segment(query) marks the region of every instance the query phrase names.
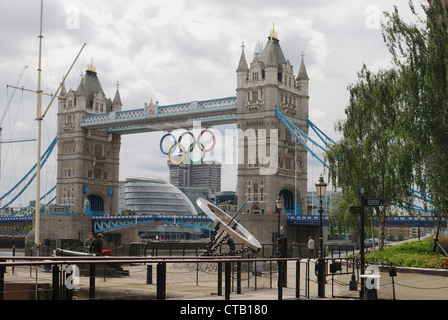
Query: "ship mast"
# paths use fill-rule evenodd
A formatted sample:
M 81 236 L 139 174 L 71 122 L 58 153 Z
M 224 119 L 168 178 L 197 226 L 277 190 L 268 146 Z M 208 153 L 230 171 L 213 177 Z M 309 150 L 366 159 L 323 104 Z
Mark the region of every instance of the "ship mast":
M 36 119 L 38 123 L 38 131 L 37 154 L 37 182 L 36 193 L 35 216 L 35 239 L 36 253 L 41 244 L 40 241 L 40 192 L 41 158 L 41 141 L 42 115 L 42 101 L 41 78 L 41 62 L 42 40 L 43 36 L 42 35 L 43 6 L 43 0 L 41 0 L 40 23 L 39 46 L 38 73 L 37 103 L 37 110 Z

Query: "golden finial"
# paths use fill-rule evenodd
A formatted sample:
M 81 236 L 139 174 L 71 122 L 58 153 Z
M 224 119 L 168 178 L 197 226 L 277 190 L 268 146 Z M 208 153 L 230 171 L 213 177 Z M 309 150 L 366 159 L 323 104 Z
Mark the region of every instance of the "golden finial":
M 273 27 L 271 31 L 270 32 L 270 37 L 274 39 L 278 40 L 278 34 L 279 33 L 275 32 L 275 23 L 273 23 Z
M 96 72 L 96 67 L 93 66 L 93 57 L 91 60 L 91 64 L 89 65 L 87 65 L 87 70 L 92 72 Z

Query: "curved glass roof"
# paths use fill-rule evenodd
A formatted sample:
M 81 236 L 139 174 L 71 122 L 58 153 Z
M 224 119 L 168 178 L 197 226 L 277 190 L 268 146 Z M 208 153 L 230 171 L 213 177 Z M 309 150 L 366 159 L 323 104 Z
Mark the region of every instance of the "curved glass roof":
M 197 215 L 195 208 L 191 202 L 183 192 L 168 182 L 162 180 L 147 178 L 127 178 L 125 185 L 125 198 L 126 208 L 137 213 L 175 215 Z

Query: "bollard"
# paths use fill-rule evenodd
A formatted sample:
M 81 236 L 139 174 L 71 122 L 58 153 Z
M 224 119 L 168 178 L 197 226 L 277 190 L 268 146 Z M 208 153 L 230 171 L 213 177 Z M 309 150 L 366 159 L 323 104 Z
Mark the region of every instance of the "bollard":
M 165 300 L 166 298 L 166 263 L 158 263 L 157 266 L 157 300 Z
M 90 263 L 90 284 L 89 295 L 89 299 L 93 300 L 94 298 L 95 300 L 95 277 L 96 265 L 92 263 L 91 265 Z
M 241 262 L 237 262 L 237 294 L 241 294 L 242 293 L 241 288 Z
M 231 263 L 229 262 L 225 262 L 225 300 L 230 300 L 230 296 L 231 280 Z
M 365 280 L 364 300 L 376 300 L 378 299 L 377 294 L 377 289 L 379 285 L 379 280 L 381 276 L 377 274 L 371 274 L 369 275 L 361 275 L 360 277 Z
M 300 296 L 300 260 L 297 260 L 296 263 L 296 298 L 299 298 Z
M 147 267 L 147 271 L 146 284 L 153 284 L 152 275 L 152 265 L 148 264 Z
M 53 265 L 52 270 L 52 286 L 53 300 L 59 300 L 59 284 L 60 286 L 59 279 L 59 268 L 57 265 Z
M 283 280 L 283 261 L 278 261 L 278 300 L 282 300 L 282 296 Z
M 220 262 L 218 262 L 218 290 L 217 294 L 218 296 L 222 296 L 222 263 Z

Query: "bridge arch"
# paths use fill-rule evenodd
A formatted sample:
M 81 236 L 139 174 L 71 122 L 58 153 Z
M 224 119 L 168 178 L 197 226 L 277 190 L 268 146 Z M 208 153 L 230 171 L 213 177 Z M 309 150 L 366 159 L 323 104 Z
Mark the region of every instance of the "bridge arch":
M 295 199 L 294 192 L 292 191 L 288 188 L 283 188 L 279 193 L 280 198 L 284 201 L 283 202 L 284 213 L 289 214 L 295 215 L 296 213 L 296 203 Z
M 86 196 L 84 204 L 85 204 L 85 213 L 88 215 L 98 216 L 99 215 L 104 215 L 104 210 L 105 204 L 104 200 L 101 196 L 93 194 Z

